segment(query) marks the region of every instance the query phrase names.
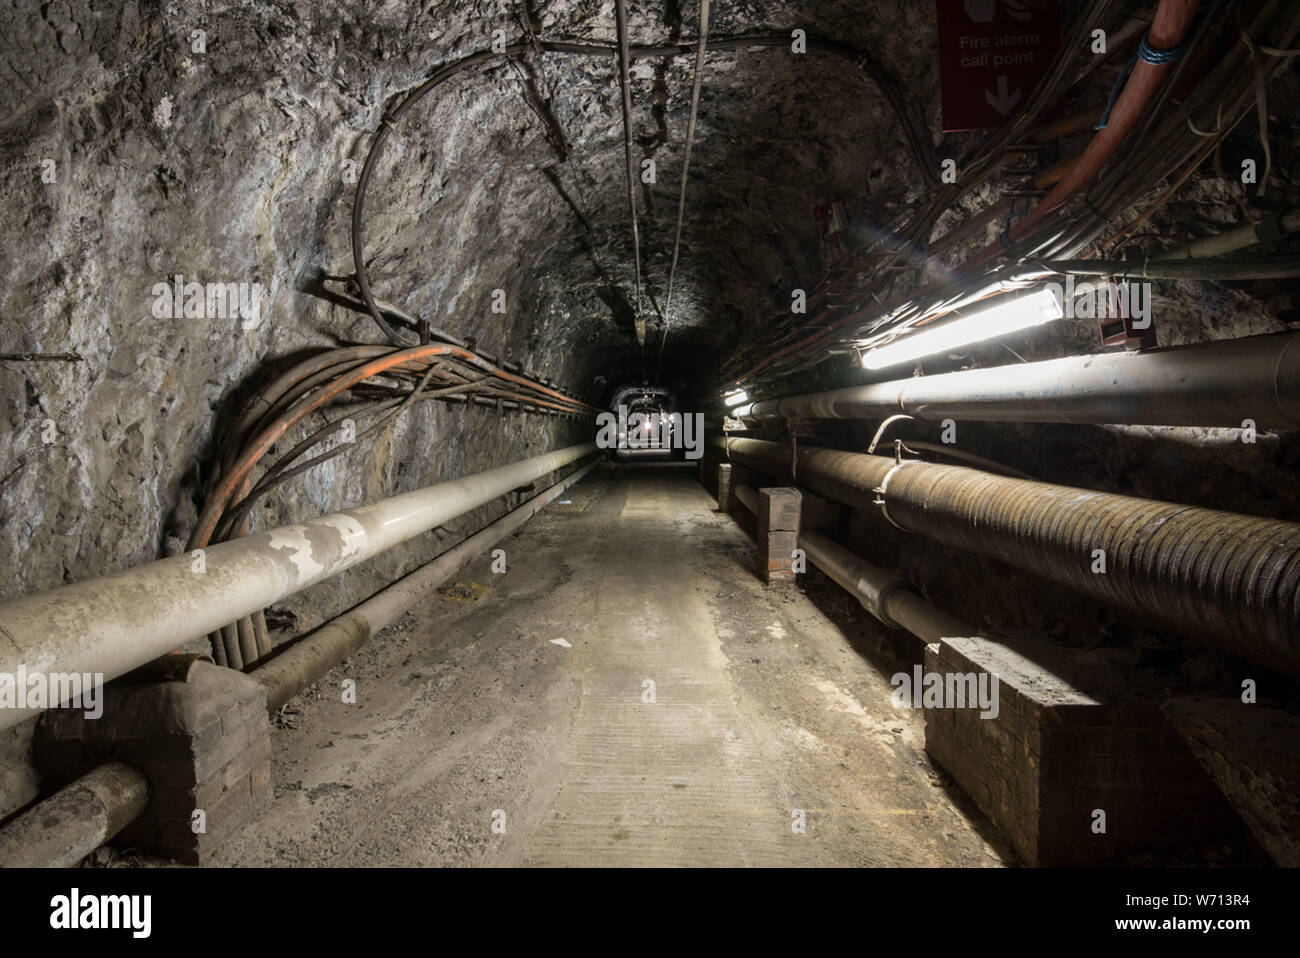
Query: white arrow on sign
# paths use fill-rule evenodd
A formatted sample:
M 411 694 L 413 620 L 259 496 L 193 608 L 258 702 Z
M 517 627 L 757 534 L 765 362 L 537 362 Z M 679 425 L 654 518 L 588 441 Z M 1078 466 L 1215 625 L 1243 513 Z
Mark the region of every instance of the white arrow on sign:
M 1005 117 L 1019 101 L 1023 92 L 1018 86 L 1013 94 L 1008 92 L 1008 78 L 1004 75 L 998 75 L 997 80 L 998 91 L 996 95 L 991 91 L 985 90 L 987 103 Z

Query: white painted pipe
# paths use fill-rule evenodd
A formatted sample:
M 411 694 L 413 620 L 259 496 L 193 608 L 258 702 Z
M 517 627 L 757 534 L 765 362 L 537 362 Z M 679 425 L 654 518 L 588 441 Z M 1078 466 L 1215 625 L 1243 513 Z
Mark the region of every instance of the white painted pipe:
M 0 675 L 67 673 L 101 674 L 106 682 L 212 631 L 272 604 L 594 452 L 597 444 L 588 442 L 393 497 L 368 505 L 215 545 L 195 553 L 155 561 L 122 572 L 0 604 Z M 42 710 L 30 707 L 0 707 L 0 729 L 11 727 Z
M 597 456 L 567 477 L 423 566 L 398 580 L 349 611 L 333 619 L 249 674 L 267 688 L 267 711 L 276 712 L 290 699 L 368 642 L 371 637 L 396 620 L 419 601 L 429 596 L 439 585 L 498 542 L 517 531 L 537 513 L 603 461 Z

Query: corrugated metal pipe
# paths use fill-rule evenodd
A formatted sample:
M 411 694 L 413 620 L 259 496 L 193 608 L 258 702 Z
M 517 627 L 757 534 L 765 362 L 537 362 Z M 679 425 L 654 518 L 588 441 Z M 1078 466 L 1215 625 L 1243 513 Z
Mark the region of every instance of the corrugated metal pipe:
M 886 626 L 905 629 L 930 644 L 945 638 L 978 636 L 980 631 L 934 605 L 919 594 L 910 583 L 890 571 L 872 565 L 823 535 L 812 531 L 801 531 L 798 542 L 810 561 L 857 599 L 864 609 Z M 758 512 L 758 493 L 748 485 L 737 485 L 734 495 L 752 512 Z
M 1241 427 L 1245 419 L 1253 420 L 1257 428 L 1300 428 L 1300 333 L 1291 332 L 1136 352 L 1116 352 L 926 376 L 754 403 L 733 413 L 750 422 L 790 417 L 832 419 L 881 418 L 901 411 L 929 421 L 947 418 L 993 421 Z
M 105 682 L 244 616 L 253 613 L 597 451 L 591 441 L 382 500 L 372 504 L 206 547 L 198 557 L 191 553 L 151 562 L 125 571 L 0 604 L 0 673 L 102 673 Z M 0 708 L 0 729 L 10 727 L 41 711 L 37 708 Z
M 1205 636 L 1227 650 L 1294 675 L 1300 675 L 1300 524 L 993 475 L 975 469 L 799 446 L 797 467 L 798 483 L 827 498 L 884 517 L 903 530 L 1005 562 L 1188 633 Z M 785 444 L 749 439 L 730 439 L 731 460 L 790 482 L 792 449 Z M 1104 551 L 1105 573 L 1097 572 L 1097 549 Z

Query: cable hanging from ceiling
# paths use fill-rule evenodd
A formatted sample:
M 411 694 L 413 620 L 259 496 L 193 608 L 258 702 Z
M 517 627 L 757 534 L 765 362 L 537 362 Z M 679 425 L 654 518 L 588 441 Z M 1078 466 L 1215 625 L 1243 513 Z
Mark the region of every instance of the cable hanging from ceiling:
M 536 73 L 541 82 L 541 91 L 545 101 L 543 105 L 550 113 L 550 120 L 527 96 L 527 80 L 520 66 L 522 59 L 507 58 L 507 62 L 518 72 L 523 98 L 536 115 L 546 138 L 551 142 L 560 162 L 567 167 L 574 189 L 574 197 L 568 197 L 557 173 L 544 169 L 542 174 L 552 180 L 553 185 L 577 215 L 580 225 L 589 236 L 588 252 L 603 282 L 613 286 L 608 267 L 600 255 L 590 212 L 591 204 L 587 196 L 582 177 L 574 161 L 574 150 L 570 147 L 555 104 L 558 100 L 557 89 L 545 67 L 545 56 L 548 50 L 536 35 L 529 15 L 525 13 L 520 20 L 528 45 L 534 57 Z
M 634 323 L 638 343 L 643 349 L 645 340 L 645 324 L 642 312 L 642 289 L 637 208 L 635 193 L 635 172 L 631 120 L 630 71 L 630 55 L 625 0 L 616 0 L 616 13 L 618 41 L 626 165 L 627 188 L 632 230 L 635 283 L 635 306 Z
M 682 231 L 685 214 L 687 183 L 702 84 L 703 63 L 708 43 L 709 17 L 709 0 L 700 0 L 700 15 L 699 32 L 693 76 L 691 99 L 680 182 L 678 208 L 662 328 L 660 339 L 656 379 L 661 376 L 664 348 L 668 332 L 668 319 L 671 315 L 672 299 L 676 269 L 678 264 Z

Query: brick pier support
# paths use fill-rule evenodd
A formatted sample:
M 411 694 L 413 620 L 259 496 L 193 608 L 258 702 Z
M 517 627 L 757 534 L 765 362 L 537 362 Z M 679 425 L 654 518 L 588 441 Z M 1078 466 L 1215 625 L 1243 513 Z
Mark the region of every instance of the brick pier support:
M 794 555 L 798 545 L 802 504 L 801 492 L 797 489 L 777 487 L 759 490 L 758 531 L 759 569 L 764 581 L 769 584 L 795 581 Z
M 64 784 L 109 759 L 123 762 L 140 771 L 149 783 L 149 800 L 144 812 L 118 835 L 118 844 L 189 864 L 205 864 L 213 851 L 271 797 L 271 745 L 264 686 L 242 673 L 205 662 L 196 662 L 175 679 L 141 684 L 120 681 L 103 690 L 103 715 L 89 719 L 82 710 L 52 709 L 44 714 L 37 731 L 33 752 L 38 766 L 51 784 Z

